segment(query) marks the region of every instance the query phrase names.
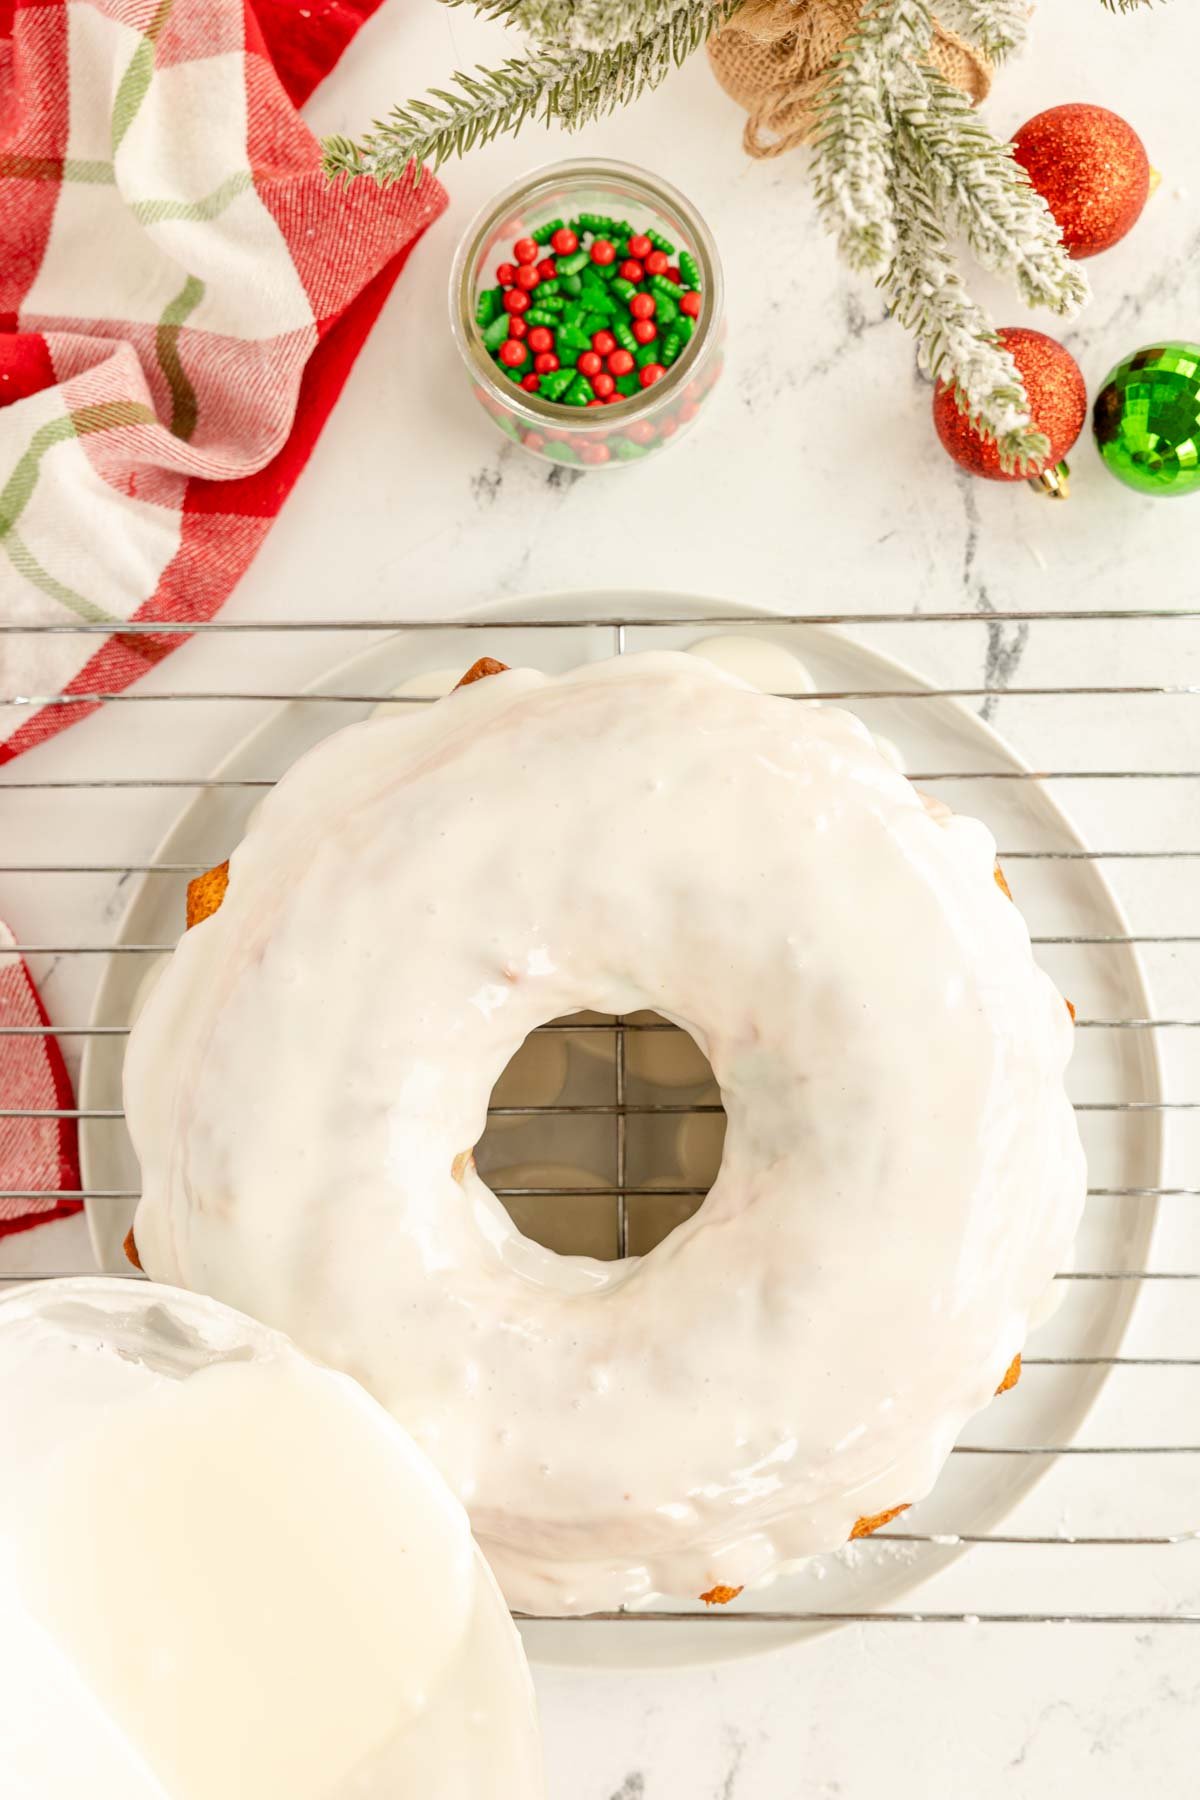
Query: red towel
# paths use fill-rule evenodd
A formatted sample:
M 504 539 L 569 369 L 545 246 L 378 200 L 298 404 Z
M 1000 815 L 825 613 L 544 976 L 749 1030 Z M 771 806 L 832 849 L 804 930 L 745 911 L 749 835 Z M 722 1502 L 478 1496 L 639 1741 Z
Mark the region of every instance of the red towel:
M 332 187 L 320 172 L 319 146 L 296 112 L 380 0 L 0 0 L 0 617 L 10 622 L 113 622 L 113 636 L 17 634 L 0 638 L 0 764 L 92 709 L 37 705 L 38 695 L 121 690 L 186 639 L 119 634 L 125 620 L 204 621 L 218 610 L 250 562 L 293 484 L 415 239 L 446 205 L 439 184 Z M 78 1187 L 73 1124 L 0 1119 L 0 1190 Z M 53 1037 L 0 1035 L 0 1109 L 72 1105 L 66 1070 Z M 21 963 L 9 953 L 0 963 L 0 1028 L 39 1023 L 39 1003 Z M 64 1209 L 55 1202 L 0 1201 L 0 1232 Z

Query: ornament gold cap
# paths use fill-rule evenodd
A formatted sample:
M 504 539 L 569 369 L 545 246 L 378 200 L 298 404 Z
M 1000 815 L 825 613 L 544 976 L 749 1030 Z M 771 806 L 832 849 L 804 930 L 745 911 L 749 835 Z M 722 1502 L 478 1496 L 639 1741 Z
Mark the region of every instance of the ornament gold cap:
M 1070 472 L 1068 463 L 1064 460 L 1055 465 L 1047 467 L 1038 475 L 1029 479 L 1029 486 L 1037 493 L 1054 500 L 1067 500 L 1070 495 Z

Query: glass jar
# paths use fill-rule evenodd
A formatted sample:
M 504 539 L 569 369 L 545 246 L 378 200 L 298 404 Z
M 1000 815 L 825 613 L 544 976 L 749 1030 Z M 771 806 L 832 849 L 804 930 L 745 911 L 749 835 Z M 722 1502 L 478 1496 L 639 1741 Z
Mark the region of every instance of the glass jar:
M 542 167 L 507 189 L 476 216 L 459 245 L 449 281 L 452 330 L 477 399 L 501 431 L 541 460 L 591 469 L 622 467 L 658 452 L 685 432 L 697 418 L 722 368 L 723 284 L 720 261 L 709 229 L 695 208 L 671 185 L 628 164 L 580 159 Z M 618 403 L 574 409 L 522 390 L 491 357 L 475 319 L 480 293 L 496 285 L 495 266 L 511 259 L 514 242 L 554 220 L 566 221 L 585 213 L 627 219 L 637 232 L 656 231 L 693 256 L 699 268 L 703 306 L 691 339 L 663 376 L 652 386 Z

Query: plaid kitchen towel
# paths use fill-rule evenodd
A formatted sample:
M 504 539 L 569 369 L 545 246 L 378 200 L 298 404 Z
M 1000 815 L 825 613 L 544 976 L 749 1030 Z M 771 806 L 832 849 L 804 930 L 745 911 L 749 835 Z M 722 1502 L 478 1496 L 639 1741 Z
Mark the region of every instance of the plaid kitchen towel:
M 74 1106 L 70 1081 L 56 1039 L 40 1034 L 48 1018 L 20 957 L 13 952 L 11 932 L 0 922 L 0 1028 L 23 1035 L 0 1038 L 0 1102 L 6 1112 L 35 1112 L 43 1115 Z M 44 1117 L 0 1117 L 0 1185 L 10 1197 L 0 1197 L 0 1235 L 77 1210 L 77 1203 L 50 1198 L 55 1192 L 78 1190 L 80 1183 L 75 1124 L 72 1120 Z
M 438 184 L 331 187 L 319 170 L 319 147 L 294 108 L 371 8 L 372 0 L 265 0 L 263 15 L 238 0 L 19 0 L 0 0 L 0 615 L 14 622 L 83 620 L 115 626 L 112 638 L 40 636 L 0 639 L 0 697 L 121 689 L 181 641 L 118 635 L 126 619 L 206 620 L 218 609 L 250 561 L 293 482 L 412 241 L 446 203 Z M 0 762 L 40 741 L 88 709 L 19 707 L 0 715 Z
M 380 0 L 0 0 L 0 622 L 112 624 L 112 635 L 0 635 L 0 763 L 91 711 L 86 705 L 39 707 L 20 697 L 121 690 L 184 639 L 120 633 L 128 620 L 202 621 L 215 614 L 251 560 L 297 476 L 413 241 L 446 204 L 439 184 L 331 187 L 319 170 L 319 145 L 295 112 Z M 0 1189 L 77 1187 L 73 1130 L 0 1119 Z M 36 1035 L 0 1035 L 0 1107 L 70 1105 L 70 1088 L 56 1042 Z M 5 932 L 0 943 L 0 1026 L 45 1023 L 28 975 Z M 54 1201 L 22 1207 L 0 1200 L 0 1231 L 14 1228 L 13 1211 L 58 1212 Z

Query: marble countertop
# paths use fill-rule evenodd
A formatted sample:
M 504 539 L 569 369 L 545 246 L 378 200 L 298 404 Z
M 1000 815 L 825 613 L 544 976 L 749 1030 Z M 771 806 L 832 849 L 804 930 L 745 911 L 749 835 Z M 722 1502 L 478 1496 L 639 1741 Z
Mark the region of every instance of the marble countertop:
M 1025 488 L 974 484 L 952 471 L 930 430 L 928 389 L 871 287 L 843 271 L 817 225 L 801 156 L 751 165 L 740 151 L 740 117 L 698 60 L 629 112 L 568 142 L 533 129 L 446 172 L 453 204 L 415 251 L 294 494 L 225 617 L 458 617 L 488 602 L 568 587 L 694 591 L 783 611 L 1072 610 L 1191 602 L 1187 579 L 1200 546 L 1200 501 L 1170 507 L 1131 495 L 1107 478 L 1088 442 L 1074 455 L 1075 497 L 1063 508 L 1037 501 Z M 810 1644 L 712 1668 L 641 1674 L 538 1670 L 552 1800 L 1000 1800 L 1049 1800 L 1064 1787 L 1100 1800 L 1191 1795 L 1200 1743 L 1200 1627 L 980 1625 L 854 1625 Z M 444 289 L 451 252 L 470 214 L 495 190 L 541 160 L 592 151 L 646 163 L 686 189 L 709 219 L 725 258 L 731 331 L 726 377 L 691 439 L 640 469 L 593 480 L 547 470 L 492 434 L 470 398 L 446 330 Z M 1136 233 L 1090 268 L 1097 298 L 1082 320 L 1062 331 L 1093 389 L 1116 360 L 1155 335 L 1200 337 L 1200 190 L 1188 191 L 1194 159 L 1191 57 L 1200 58 L 1200 14 L 1184 0 L 1127 19 L 1107 15 L 1096 0 L 1043 0 L 1029 55 L 999 78 L 987 111 L 1001 132 L 1055 102 L 1088 98 L 1123 112 L 1143 133 L 1164 182 Z M 307 110 L 315 129 L 350 131 L 456 66 L 505 53 L 503 32 L 427 0 L 390 0 Z M 142 793 L 90 816 L 9 796 L 6 841 L 28 859 L 145 860 L 173 815 L 178 796 Z M 305 635 L 291 640 L 196 641 L 146 678 L 161 690 L 302 684 L 347 652 L 345 641 Z M 34 877 L 5 879 L 3 911 L 23 941 L 100 942 L 124 904 L 121 880 L 102 876 L 67 888 Z M 32 779 L 146 766 L 147 711 L 115 706 L 24 759 L 16 772 Z M 170 742 L 154 745 L 164 771 L 203 770 L 247 725 L 249 708 L 173 708 Z M 1046 668 L 1052 627 L 997 623 L 974 636 L 974 680 L 1004 687 Z M 78 958 L 39 970 L 55 1017 L 86 1017 L 100 959 Z M 1200 1603 L 1200 1569 L 1187 1549 L 1146 1577 L 1159 1611 Z M 1161 766 L 1163 738 L 1129 707 L 1111 716 L 1118 761 Z M 1182 1017 L 1200 1013 L 1200 959 L 1178 954 L 1154 970 Z M 10 1242 L 3 1259 L 81 1259 L 78 1223 Z M 1171 842 L 1194 821 L 1194 788 L 1178 782 L 1158 821 Z M 1175 766 L 1200 766 L 1194 710 L 1171 740 Z M 1092 634 L 1088 666 L 1112 672 L 1128 641 Z M 1116 838 L 1109 792 L 1089 800 L 1091 833 Z M 1052 768 L 1071 747 L 1042 722 L 1036 753 Z M 1025 315 L 991 280 L 979 279 L 1003 324 Z M 1003 701 L 998 722 L 1024 744 L 1017 702 Z

